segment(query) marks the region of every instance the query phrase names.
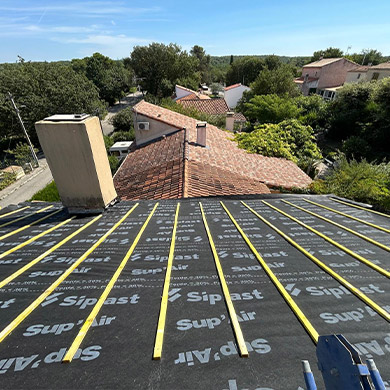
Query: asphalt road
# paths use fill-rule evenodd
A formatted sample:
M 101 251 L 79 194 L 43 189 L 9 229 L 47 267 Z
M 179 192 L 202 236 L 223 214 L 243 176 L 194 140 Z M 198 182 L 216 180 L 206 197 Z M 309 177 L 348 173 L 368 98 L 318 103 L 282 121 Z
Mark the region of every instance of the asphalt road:
M 30 173 L 0 192 L 0 207 L 4 208 L 12 204 L 17 204 L 24 201 L 28 200 L 38 191 L 43 188 L 49 183 L 53 180 L 51 172 L 47 164 L 45 159 L 40 159 L 40 167 L 35 169 L 34 171 Z
M 136 92 L 131 94 L 130 94 L 123 98 L 119 104 L 119 102 L 110 107 L 109 107 L 107 116 L 101 122 L 102 127 L 104 135 L 109 135 L 114 131 L 114 127 L 111 125 L 110 120 L 112 117 L 120 111 L 128 107 L 134 106 L 137 103 L 142 99 L 142 92 Z

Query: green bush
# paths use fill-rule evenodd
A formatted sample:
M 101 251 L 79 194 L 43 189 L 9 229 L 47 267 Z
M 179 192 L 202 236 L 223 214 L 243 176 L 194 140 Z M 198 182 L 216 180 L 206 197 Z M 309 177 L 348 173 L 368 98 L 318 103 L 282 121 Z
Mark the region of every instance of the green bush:
M 244 114 L 251 122 L 268 123 L 278 123 L 284 120 L 297 118 L 300 115 L 301 111 L 295 103 L 294 100 L 286 96 L 282 97 L 275 94 L 268 95 L 255 95 L 248 103 L 244 103 Z
M 111 147 L 112 145 L 113 147 L 114 142 L 112 138 L 109 136 L 105 135 L 103 136 L 106 150 L 108 152 Z
M 112 134 L 111 137 L 114 143 L 122 141 L 132 141 L 136 138 L 135 137 L 134 129 L 133 129 L 129 131 L 117 131 Z
M 134 128 L 133 123 L 133 119 L 132 108 L 128 107 L 120 111 L 110 119 L 111 124 L 114 126 L 115 131 L 129 131 Z
M 115 173 L 118 168 L 120 163 L 117 157 L 113 155 L 109 155 L 108 158 L 111 170 L 112 176 Z
M 45 187 L 41 190 L 34 194 L 30 201 L 36 200 L 37 201 L 56 202 L 60 201 L 60 197 L 58 191 L 58 190 L 54 181 L 50 183 Z
M 249 152 L 261 154 L 270 157 L 282 157 L 294 161 L 303 169 L 310 173 L 314 162 L 322 158 L 321 153 L 316 143 L 313 135 L 313 131 L 311 127 L 302 125 L 298 120 L 293 119 L 284 121 L 278 124 L 266 124 L 255 126 L 255 130 L 250 133 L 239 133 L 235 135 L 235 139 L 238 143 L 238 147 L 248 150 Z
M 365 160 L 359 162 L 355 160 L 348 162 L 345 157 L 340 159 L 337 166 L 330 175 L 323 180 L 316 180 L 311 185 L 311 190 L 316 193 L 324 194 L 328 193 L 332 193 L 339 196 L 374 205 L 378 209 L 390 211 L 390 163 L 386 164 L 385 163 L 379 164 L 370 163 Z
M 4 189 L 16 181 L 17 174 L 10 172 L 3 172 L 0 177 L 0 191 Z
M 31 154 L 31 150 L 28 144 L 23 143 L 19 142 L 13 150 L 7 150 L 6 152 L 14 156 L 14 157 L 16 164 L 23 167 L 26 163 L 35 163 Z M 34 150 L 36 152 L 38 151 L 35 147 Z

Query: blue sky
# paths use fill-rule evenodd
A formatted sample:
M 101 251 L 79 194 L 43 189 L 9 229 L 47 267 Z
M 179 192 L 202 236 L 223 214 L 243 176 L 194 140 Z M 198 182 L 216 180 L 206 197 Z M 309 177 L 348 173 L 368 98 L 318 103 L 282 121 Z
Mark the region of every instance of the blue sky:
M 243 0 L 239 1 L 215 0 L 114 1 L 0 0 L 0 62 L 16 62 L 18 54 L 27 60 L 64 60 L 83 57 L 99 52 L 115 59 L 128 56 L 135 45 L 146 45 L 154 41 L 166 43 L 175 42 L 188 51 L 195 44 L 202 45 L 210 55 L 250 54 L 311 55 L 313 51 L 333 46 L 345 51 L 351 46 L 350 52 L 358 52 L 366 48 L 374 48 L 390 56 L 390 0 L 367 1 L 353 0 L 298 1 L 290 0 Z

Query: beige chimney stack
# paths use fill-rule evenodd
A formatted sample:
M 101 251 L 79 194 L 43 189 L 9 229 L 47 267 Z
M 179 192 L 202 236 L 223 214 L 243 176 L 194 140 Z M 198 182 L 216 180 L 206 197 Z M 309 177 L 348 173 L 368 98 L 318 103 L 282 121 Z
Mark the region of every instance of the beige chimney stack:
M 199 146 L 206 147 L 206 132 L 207 122 L 197 122 L 196 126 L 197 130 L 197 143 Z
M 68 208 L 69 212 L 74 214 L 83 213 L 93 213 L 100 212 L 118 197 L 114 186 L 99 119 L 83 114 L 81 115 L 54 115 L 36 123 L 35 126 L 41 146 L 43 150 L 64 206 Z
M 232 131 L 234 130 L 234 112 L 227 112 L 226 115 L 226 129 Z

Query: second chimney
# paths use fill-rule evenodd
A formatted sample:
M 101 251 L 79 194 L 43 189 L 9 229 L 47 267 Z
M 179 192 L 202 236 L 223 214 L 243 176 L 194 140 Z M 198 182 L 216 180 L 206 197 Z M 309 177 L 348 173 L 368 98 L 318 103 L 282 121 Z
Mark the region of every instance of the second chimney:
M 206 147 L 206 132 L 207 122 L 197 122 L 196 126 L 197 130 L 197 143 L 199 146 Z
M 234 129 L 234 112 L 227 112 L 226 115 L 226 129 L 230 131 L 233 131 Z

